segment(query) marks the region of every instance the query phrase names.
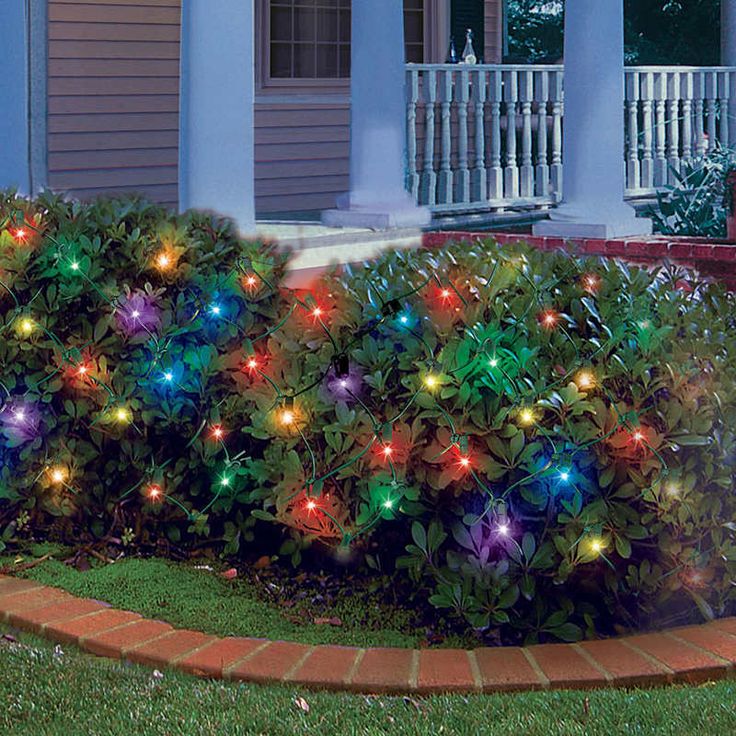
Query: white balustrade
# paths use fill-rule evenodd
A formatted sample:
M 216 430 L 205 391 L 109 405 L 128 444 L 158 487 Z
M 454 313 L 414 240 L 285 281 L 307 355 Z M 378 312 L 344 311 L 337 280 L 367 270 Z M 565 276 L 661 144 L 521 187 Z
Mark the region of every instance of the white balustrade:
M 448 212 L 547 207 L 559 200 L 562 190 L 563 67 L 555 65 L 440 65 L 408 64 L 407 69 L 407 186 L 419 202 L 438 212 Z M 736 67 L 651 67 L 627 67 L 625 73 L 625 102 L 622 119 L 626 132 L 624 158 L 628 197 L 651 196 L 659 187 L 676 182 L 676 172 L 717 146 L 736 142 L 736 124 L 731 100 L 736 94 Z

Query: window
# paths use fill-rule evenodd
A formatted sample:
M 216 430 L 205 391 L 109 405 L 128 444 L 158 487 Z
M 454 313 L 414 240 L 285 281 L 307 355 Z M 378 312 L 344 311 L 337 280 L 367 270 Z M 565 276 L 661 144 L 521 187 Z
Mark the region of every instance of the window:
M 351 0 L 267 0 L 269 51 L 268 69 L 271 80 L 303 79 L 308 80 L 345 79 L 350 77 Z M 405 31 L 407 60 L 413 62 L 424 61 L 424 0 L 404 0 Z

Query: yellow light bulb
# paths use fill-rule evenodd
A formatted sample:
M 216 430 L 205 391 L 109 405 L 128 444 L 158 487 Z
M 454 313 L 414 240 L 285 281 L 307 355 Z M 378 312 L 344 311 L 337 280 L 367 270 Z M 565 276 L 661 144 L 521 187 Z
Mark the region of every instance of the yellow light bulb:
M 424 384 L 428 389 L 432 389 L 436 388 L 439 384 L 439 379 L 435 375 L 429 374 L 424 378 Z
M 119 407 L 115 412 L 115 417 L 118 421 L 122 423 L 126 423 L 130 421 L 130 415 L 129 410 L 123 407 Z
M 18 324 L 18 331 L 21 335 L 26 337 L 31 335 L 35 327 L 35 323 L 29 318 L 22 318 Z
M 67 470 L 62 466 L 54 466 L 50 471 L 50 475 L 52 482 L 56 484 L 60 484 L 64 483 L 67 477 Z
M 602 551 L 605 545 L 601 539 L 597 538 L 591 540 L 590 545 L 591 550 L 598 555 Z
M 285 425 L 291 425 L 294 421 L 294 413 L 289 410 L 284 410 L 281 414 L 281 423 Z
M 575 379 L 575 383 L 577 384 L 578 388 L 584 390 L 594 388 L 596 383 L 594 375 L 589 371 L 583 370 L 578 373 Z
M 530 407 L 525 407 L 519 411 L 518 418 L 519 423 L 523 426 L 530 426 L 534 424 L 536 420 L 536 416 L 534 411 Z

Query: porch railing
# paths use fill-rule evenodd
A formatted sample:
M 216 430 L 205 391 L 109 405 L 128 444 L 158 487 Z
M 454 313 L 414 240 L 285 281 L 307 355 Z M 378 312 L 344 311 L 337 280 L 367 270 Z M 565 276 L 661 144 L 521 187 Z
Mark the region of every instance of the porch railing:
M 476 66 L 408 64 L 407 68 L 408 184 L 417 201 L 439 212 L 504 209 L 511 207 L 545 207 L 559 200 L 562 192 L 563 66 L 480 65 Z M 674 171 L 718 145 L 736 144 L 736 67 L 677 67 L 627 67 L 625 71 L 625 101 L 622 120 L 625 130 L 626 197 L 653 195 L 657 188 L 674 181 Z

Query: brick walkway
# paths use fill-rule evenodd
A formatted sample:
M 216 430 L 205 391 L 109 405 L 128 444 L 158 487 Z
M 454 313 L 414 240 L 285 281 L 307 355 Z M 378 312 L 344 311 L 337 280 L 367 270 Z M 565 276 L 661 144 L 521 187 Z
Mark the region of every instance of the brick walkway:
M 732 676 L 736 662 L 736 618 L 658 633 L 573 644 L 546 644 L 537 646 L 456 650 L 365 649 L 335 646 L 312 646 L 296 643 L 245 638 L 221 638 L 192 631 L 175 629 L 167 623 L 145 619 L 134 613 L 117 610 L 97 601 L 77 598 L 65 592 L 27 580 L 0 576 L 0 620 L 64 644 L 73 644 L 96 655 L 124 659 L 154 667 L 171 667 L 200 676 L 252 682 L 283 682 L 317 688 L 375 693 L 495 692 L 558 688 L 582 688 L 702 682 Z

